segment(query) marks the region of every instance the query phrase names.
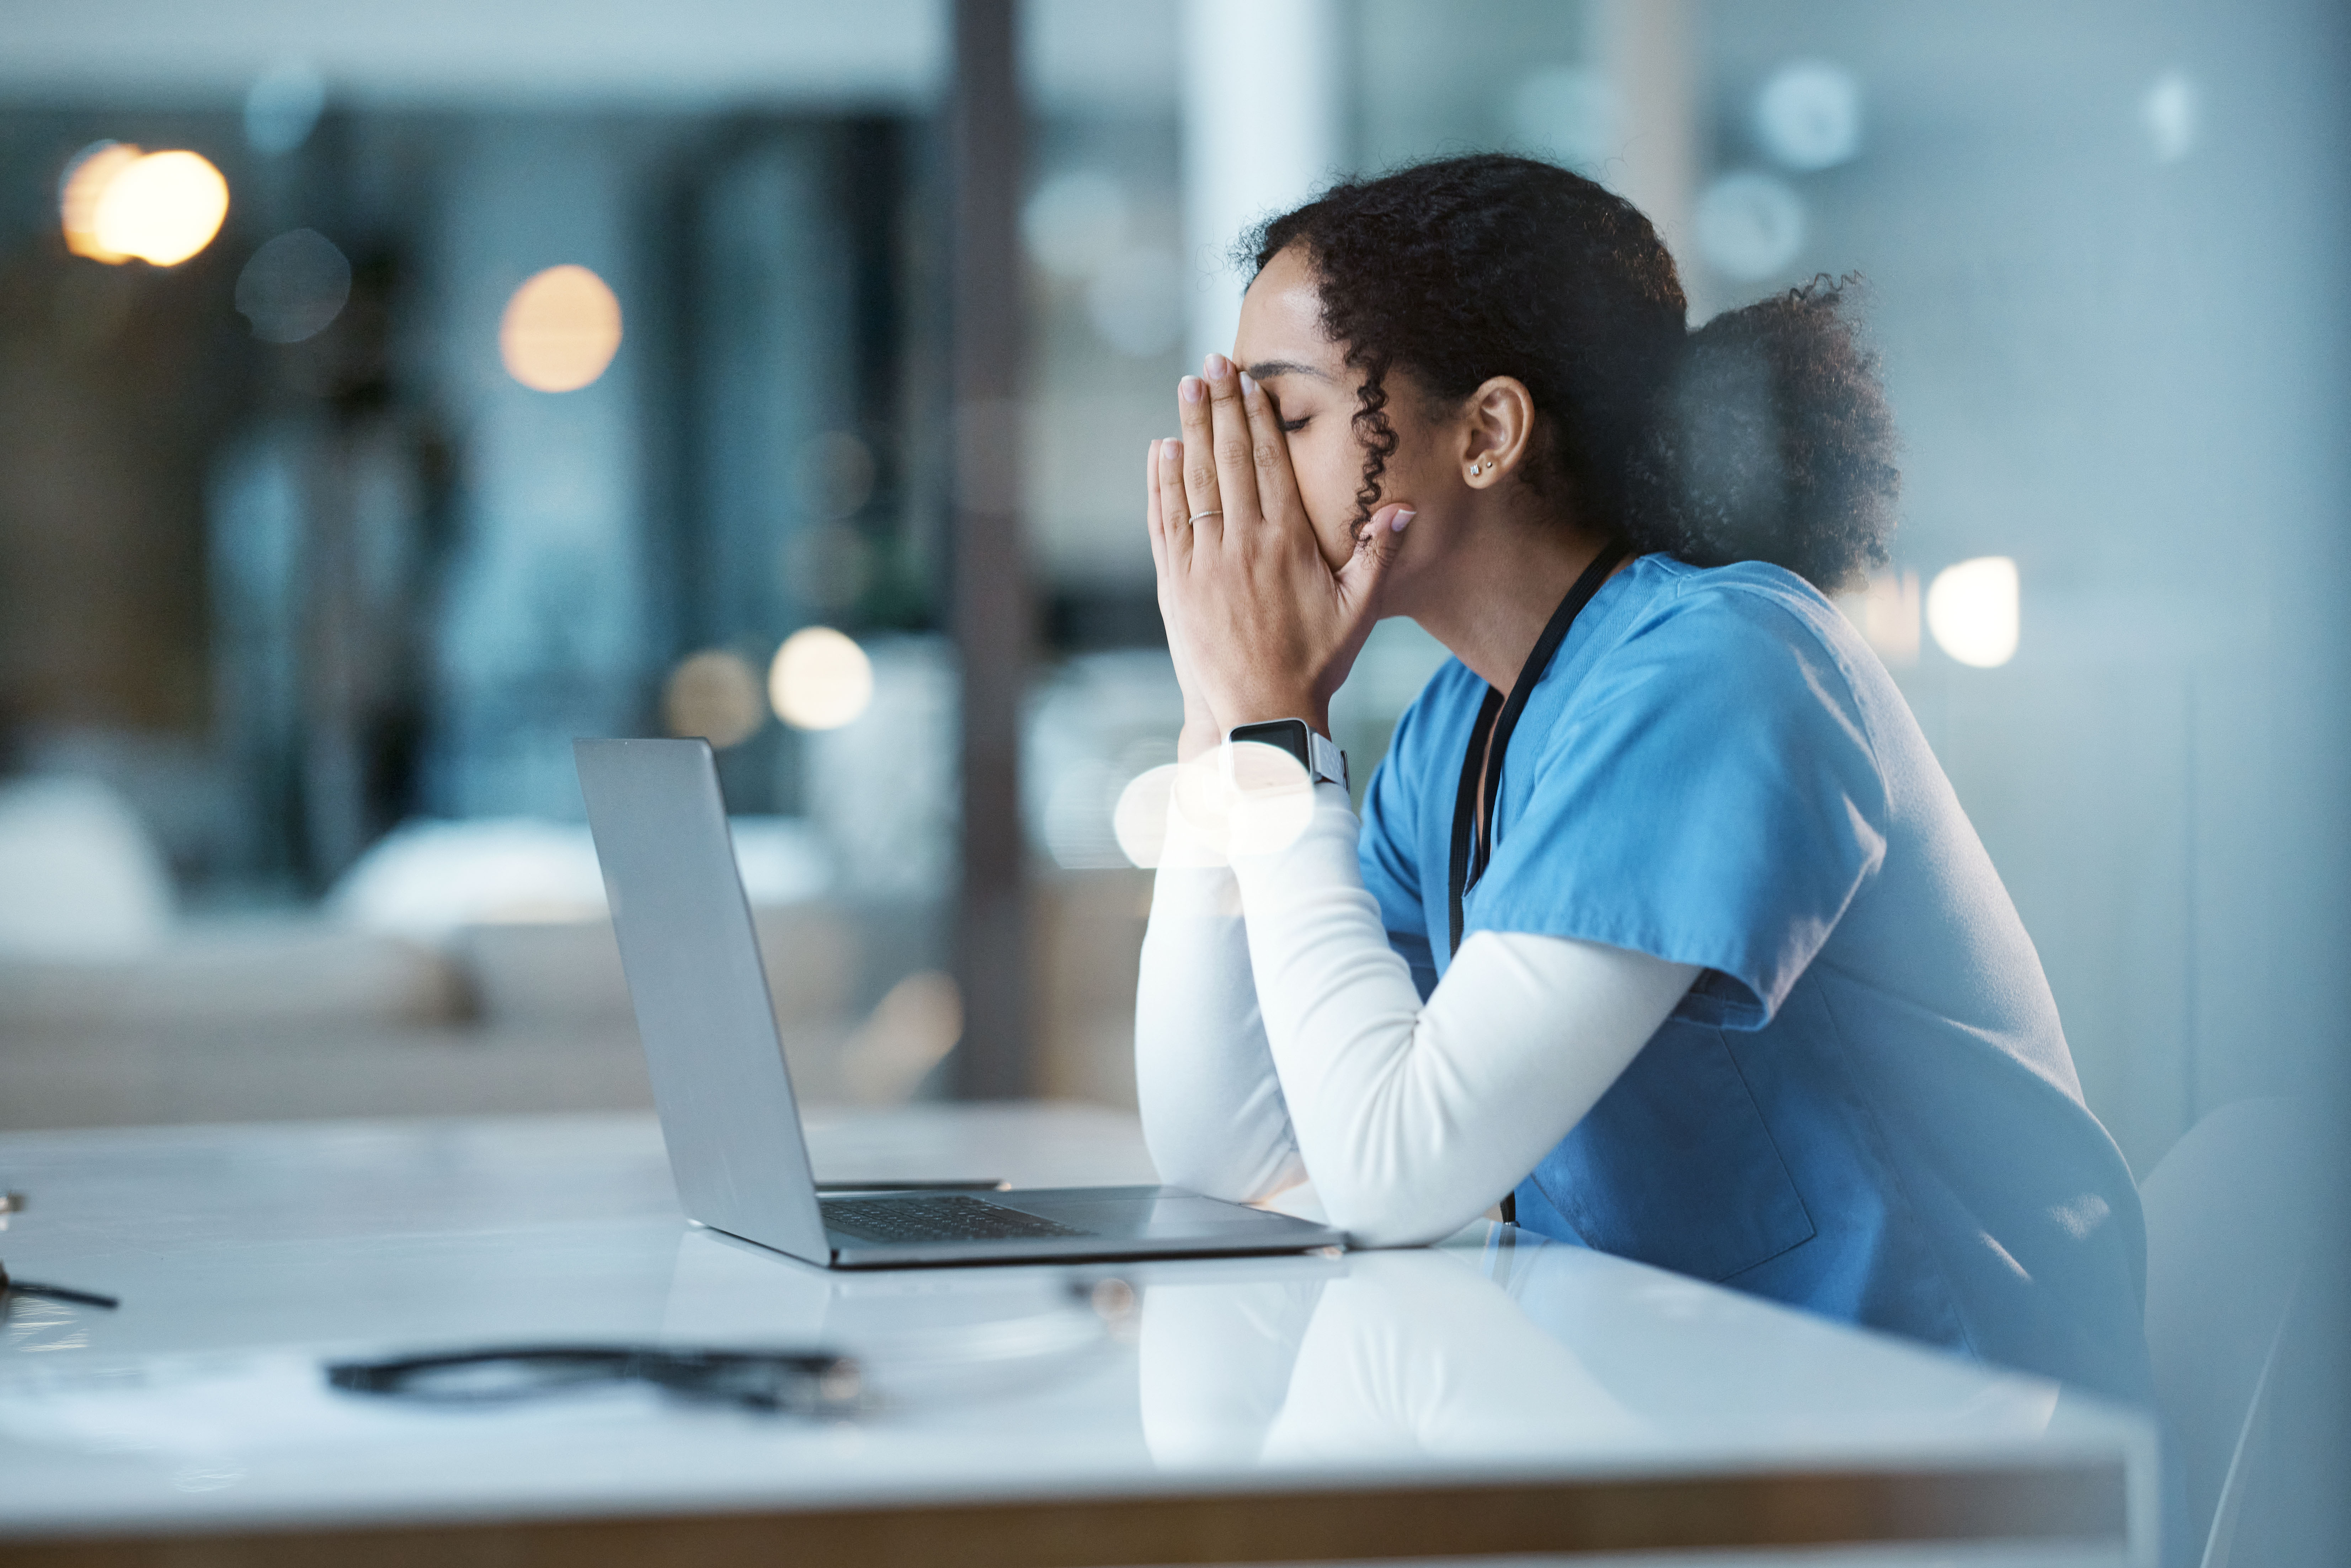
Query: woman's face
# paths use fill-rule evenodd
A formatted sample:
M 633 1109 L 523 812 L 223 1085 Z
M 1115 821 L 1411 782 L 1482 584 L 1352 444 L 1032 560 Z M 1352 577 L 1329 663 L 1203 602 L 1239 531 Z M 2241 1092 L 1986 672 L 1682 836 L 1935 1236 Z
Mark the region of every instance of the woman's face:
M 1357 545 L 1352 531 L 1366 455 L 1352 424 L 1363 376 L 1344 364 L 1344 348 L 1325 336 L 1315 281 L 1299 246 L 1278 253 L 1252 282 L 1245 299 L 1232 354 L 1236 363 L 1261 384 L 1279 410 L 1303 504 L 1327 563 L 1336 571 L 1353 553 Z M 1404 372 L 1392 369 L 1384 380 L 1389 393 L 1386 412 L 1400 442 L 1382 473 L 1380 504 L 1397 501 L 1425 512 L 1460 484 L 1455 463 L 1439 460 L 1440 432 L 1423 417 L 1423 397 Z

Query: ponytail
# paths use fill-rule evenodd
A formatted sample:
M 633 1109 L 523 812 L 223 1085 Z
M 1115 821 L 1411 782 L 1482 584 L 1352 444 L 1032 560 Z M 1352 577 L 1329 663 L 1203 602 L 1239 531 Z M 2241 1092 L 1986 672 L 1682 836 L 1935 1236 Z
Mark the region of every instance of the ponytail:
M 1878 375 L 1876 356 L 1861 344 L 1844 308 L 1859 280 L 1825 277 L 1720 316 L 1687 337 L 1633 469 L 1624 528 L 1638 549 L 1667 551 L 1699 566 L 1757 559 L 1782 566 L 1831 593 L 1850 586 L 1871 567 L 1885 566 L 1899 494 L 1896 430 Z

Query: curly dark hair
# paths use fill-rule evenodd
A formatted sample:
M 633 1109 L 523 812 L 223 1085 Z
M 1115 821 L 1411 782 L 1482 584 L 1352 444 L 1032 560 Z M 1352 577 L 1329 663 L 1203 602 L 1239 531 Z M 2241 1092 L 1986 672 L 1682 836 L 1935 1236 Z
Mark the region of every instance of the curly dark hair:
M 1366 455 L 1355 527 L 1367 526 L 1398 439 L 1389 418 L 1387 376 L 1400 366 L 1442 404 L 1456 404 L 1497 374 L 1515 377 L 1531 389 L 1540 419 L 1525 481 L 1644 552 L 1664 551 L 1702 566 L 1751 559 L 1775 563 L 1833 592 L 1885 561 L 1899 493 L 1895 428 L 1872 354 L 1858 338 L 1846 306 L 1859 279 L 1825 277 L 1687 328 L 1687 303 L 1673 260 L 1647 217 L 1596 182 L 1537 159 L 1482 153 L 1435 161 L 1337 185 L 1247 235 L 1237 255 L 1259 271 L 1290 245 L 1301 245 L 1318 282 L 1324 327 L 1364 379 L 1353 421 Z

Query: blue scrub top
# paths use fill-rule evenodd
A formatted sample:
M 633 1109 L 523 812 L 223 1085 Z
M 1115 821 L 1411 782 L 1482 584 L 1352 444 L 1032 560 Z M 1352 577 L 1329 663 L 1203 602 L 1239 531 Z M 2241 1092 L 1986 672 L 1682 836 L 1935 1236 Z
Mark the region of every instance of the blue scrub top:
M 2153 1397 L 2143 1334 L 2144 1230 L 2136 1187 L 2122 1155 L 2086 1107 L 2037 954 L 1971 826 L 1886 670 L 1831 604 L 1798 576 L 1762 563 L 1707 569 L 1649 555 L 1602 587 L 1535 687 L 1508 748 L 1491 863 L 1464 900 L 1464 927 L 1581 939 L 1701 967 L 1701 979 L 1614 1085 L 1515 1190 L 1519 1223 L 1538 1231 L 2142 1403 Z M 1448 962 L 1447 871 L 1456 787 L 1486 684 L 1456 660 L 1440 669 L 1401 721 L 1366 794 L 1362 871 L 1426 997 Z

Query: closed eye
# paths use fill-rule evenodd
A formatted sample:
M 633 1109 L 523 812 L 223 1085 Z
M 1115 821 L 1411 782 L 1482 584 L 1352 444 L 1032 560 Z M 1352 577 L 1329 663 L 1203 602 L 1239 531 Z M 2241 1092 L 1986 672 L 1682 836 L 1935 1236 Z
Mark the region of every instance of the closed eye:
M 1295 433 L 1304 429 L 1311 420 L 1311 416 L 1303 416 L 1293 420 L 1284 420 L 1280 421 L 1280 427 L 1285 433 Z

